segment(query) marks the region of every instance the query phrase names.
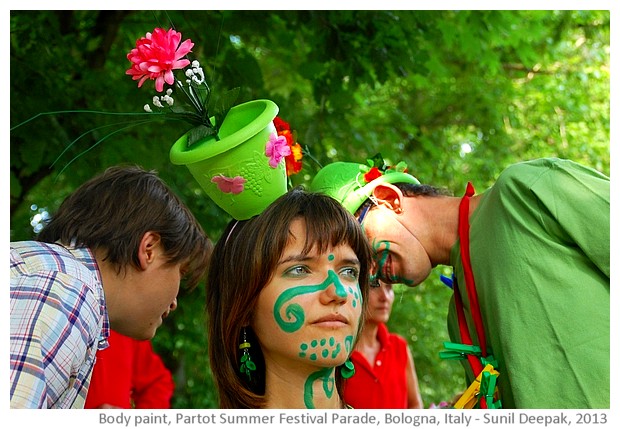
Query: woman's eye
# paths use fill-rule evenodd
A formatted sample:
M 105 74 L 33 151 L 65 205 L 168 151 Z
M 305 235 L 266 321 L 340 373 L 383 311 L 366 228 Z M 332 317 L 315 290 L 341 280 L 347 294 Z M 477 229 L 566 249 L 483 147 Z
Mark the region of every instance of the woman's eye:
M 303 266 L 294 266 L 286 270 L 284 274 L 287 275 L 296 277 L 304 275 L 308 273 L 309 273 L 309 269 L 307 267 Z
M 359 277 L 359 271 L 357 268 L 349 267 L 341 270 L 341 275 L 349 279 L 353 280 L 357 280 Z

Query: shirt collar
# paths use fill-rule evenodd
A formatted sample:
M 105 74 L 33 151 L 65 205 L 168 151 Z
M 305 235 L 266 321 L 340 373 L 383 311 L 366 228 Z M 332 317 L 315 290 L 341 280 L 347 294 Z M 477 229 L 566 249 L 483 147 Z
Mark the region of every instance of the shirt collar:
M 101 274 L 97 262 L 93 253 L 89 248 L 83 247 L 67 246 L 63 245 L 71 254 L 92 272 L 96 279 L 96 290 L 92 292 L 97 294 L 100 307 L 100 313 L 103 319 L 102 327 L 98 341 L 98 349 L 103 349 L 108 347 L 108 340 L 110 333 L 110 329 L 109 318 L 105 301 L 105 298 Z

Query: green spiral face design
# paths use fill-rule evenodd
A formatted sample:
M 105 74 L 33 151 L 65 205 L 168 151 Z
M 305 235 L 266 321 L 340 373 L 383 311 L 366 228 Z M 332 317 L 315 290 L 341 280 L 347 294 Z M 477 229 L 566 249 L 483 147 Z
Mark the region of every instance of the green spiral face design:
M 351 287 L 345 289 L 338 276 L 333 270 L 329 270 L 327 278 L 320 284 L 299 286 L 288 289 L 279 296 L 274 305 L 274 317 L 281 329 L 288 333 L 296 332 L 302 326 L 305 319 L 305 313 L 303 308 L 297 303 L 291 303 L 284 308 L 284 312 L 286 320 L 282 317 L 283 307 L 285 307 L 286 303 L 298 296 L 324 290 L 333 285 L 338 296 L 344 298 L 351 294 L 352 305 L 355 309 L 360 304 L 361 296 L 358 284 L 355 290 Z

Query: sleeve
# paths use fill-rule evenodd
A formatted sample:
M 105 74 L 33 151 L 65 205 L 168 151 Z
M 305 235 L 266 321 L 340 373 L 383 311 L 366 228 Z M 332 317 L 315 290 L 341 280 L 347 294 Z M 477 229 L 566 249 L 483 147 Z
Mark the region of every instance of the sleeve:
M 546 174 L 541 175 L 531 188 L 545 207 L 554 217 L 575 243 L 598 268 L 609 277 L 610 273 L 610 182 L 609 178 L 592 169 L 567 160 L 555 160 L 550 166 Z
M 162 360 L 155 352 L 149 339 L 142 341 L 136 341 L 136 347 L 133 377 L 133 399 L 135 408 L 144 409 L 165 409 L 170 408 L 171 400 L 174 390 L 174 383 L 171 372 L 166 368 Z
M 45 328 L 33 315 L 32 309 L 36 313 L 45 312 L 45 302 L 36 298 L 34 294 L 28 297 L 26 293 L 26 289 L 34 290 L 38 288 L 38 284 L 47 282 L 41 278 L 37 278 L 32 286 L 26 286 L 20 282 L 15 289 L 12 283 L 11 288 L 11 316 L 10 339 L 10 408 L 47 408 L 47 375 L 41 338 L 46 335 Z M 60 390 L 63 384 L 68 383 L 68 379 L 60 379 L 56 378 L 58 386 L 56 390 Z

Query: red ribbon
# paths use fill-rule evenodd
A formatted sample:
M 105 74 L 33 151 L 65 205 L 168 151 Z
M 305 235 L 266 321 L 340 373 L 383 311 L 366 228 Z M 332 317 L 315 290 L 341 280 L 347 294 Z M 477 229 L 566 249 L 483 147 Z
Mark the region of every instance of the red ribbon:
M 473 185 L 468 181 L 465 194 L 462 199 L 459 206 L 459 217 L 458 232 L 460 240 L 460 248 L 466 286 L 466 291 L 469 299 L 471 311 L 475 329 L 478 337 L 479 346 L 483 357 L 487 357 L 486 340 L 473 273 L 471 266 L 469 247 L 470 247 L 469 234 L 470 230 L 469 217 L 470 199 L 475 193 Z M 458 289 L 457 281 L 454 285 L 454 296 L 462 344 L 473 345 L 467 324 L 463 308 L 463 304 Z M 475 376 L 479 375 L 483 369 L 483 365 L 478 357 L 473 355 L 466 355 L 471 366 Z M 486 408 L 486 400 L 481 396 L 481 408 Z

